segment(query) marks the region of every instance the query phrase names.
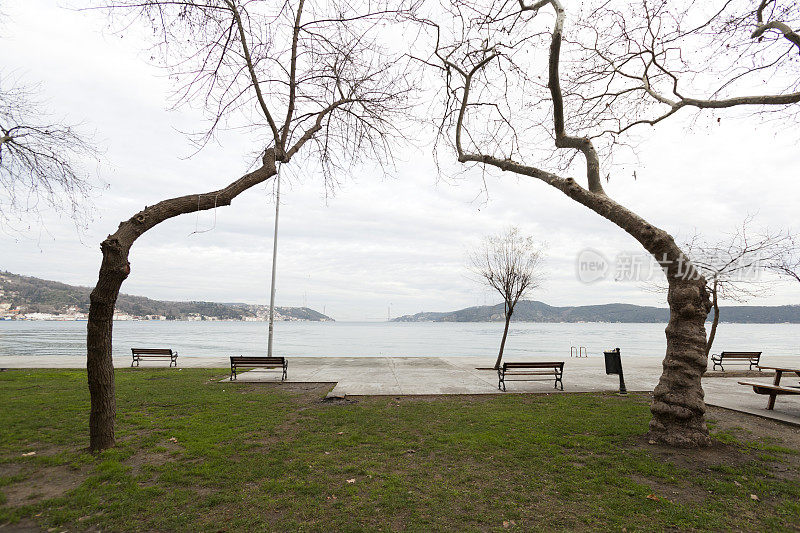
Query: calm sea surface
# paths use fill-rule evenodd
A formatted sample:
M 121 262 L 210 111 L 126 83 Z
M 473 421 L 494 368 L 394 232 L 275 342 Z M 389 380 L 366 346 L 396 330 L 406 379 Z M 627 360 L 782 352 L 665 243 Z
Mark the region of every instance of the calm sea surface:
M 327 323 L 305 322 L 277 322 L 275 326 L 274 350 L 276 355 L 299 356 L 485 356 L 496 352 L 502 332 L 501 323 L 435 323 L 341 322 Z M 267 342 L 267 324 L 259 322 L 238 322 L 124 321 L 114 323 L 114 355 L 130 355 L 130 347 L 171 347 L 182 355 L 218 358 L 233 355 L 265 355 Z M 594 323 L 570 324 L 512 323 L 505 354 L 512 357 L 533 354 L 569 357 L 570 346 L 586 346 L 589 354 L 598 355 L 604 350 L 619 346 L 624 354 L 630 356 L 664 356 L 665 344 L 664 324 L 628 324 Z M 27 357 L 46 356 L 85 357 L 86 322 L 16 321 L 0 321 L 0 355 Z M 765 355 L 800 355 L 800 324 L 720 324 L 713 350 L 762 350 Z

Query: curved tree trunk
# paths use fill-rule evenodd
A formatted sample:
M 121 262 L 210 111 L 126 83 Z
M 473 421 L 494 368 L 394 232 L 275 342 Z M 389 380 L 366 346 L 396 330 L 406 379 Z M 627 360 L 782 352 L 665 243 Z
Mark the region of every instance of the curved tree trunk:
M 127 249 L 122 254 L 110 235 L 101 245 L 103 256 L 98 282 L 90 296 L 90 308 L 87 327 L 87 370 L 90 395 L 90 451 L 97 451 L 113 447 L 115 442 L 114 425 L 116 406 L 112 344 L 113 316 L 116 302 L 122 282 L 126 279 L 130 271 L 130 266 L 127 260 Z
M 706 282 L 668 233 L 656 227 L 601 192 L 591 192 L 578 185 L 574 180 L 545 176 L 545 181 L 615 224 L 637 240 L 662 266 L 669 284 L 668 301 L 671 315 L 666 330 L 667 349 L 662 365 L 664 370 L 654 391 L 649 436 L 652 440 L 674 446 L 696 447 L 710 445 L 711 441 L 705 422 L 705 406 L 701 378 L 707 367 L 705 321 L 711 306 Z
M 670 320 L 665 331 L 667 342 L 666 356 L 662 364 L 663 370 L 658 384 L 654 390 L 654 397 L 651 409 L 653 416 L 650 423 L 649 438 L 673 446 L 695 447 L 711 445 L 711 440 L 704 419 L 705 410 L 704 395 L 700 380 L 707 369 L 705 321 L 708 311 L 708 294 L 704 280 L 689 280 L 671 276 L 668 271 Z
M 87 369 L 91 403 L 90 420 L 90 451 L 96 452 L 115 446 L 114 428 L 116 410 L 112 348 L 113 315 L 117 298 L 122 284 L 131 271 L 128 259 L 130 248 L 141 235 L 161 222 L 179 215 L 229 205 L 234 198 L 244 191 L 276 175 L 275 152 L 270 148 L 263 157 L 263 166 L 233 182 L 224 189 L 169 199 L 152 206 L 148 206 L 128 220 L 122 222 L 115 233 L 109 236 L 101 243 L 102 259 L 98 281 L 90 296 L 90 309 L 87 328 Z
M 504 332 L 502 338 L 498 356 L 494 368 L 496 371 L 499 367 L 501 362 L 506 341 L 509 327 L 510 320 L 513 313 L 513 307 L 509 307 L 506 303 L 505 323 Z
M 709 334 L 706 349 L 706 357 L 709 356 L 714 341 L 717 328 L 719 321 L 719 312 L 717 288 L 718 286 L 718 282 L 715 278 L 711 292 L 712 298 L 712 304 L 714 312 L 714 316 L 711 328 Z

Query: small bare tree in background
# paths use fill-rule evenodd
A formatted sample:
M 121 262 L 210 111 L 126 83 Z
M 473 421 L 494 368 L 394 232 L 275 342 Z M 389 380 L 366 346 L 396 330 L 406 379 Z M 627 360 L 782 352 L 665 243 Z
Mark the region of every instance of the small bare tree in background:
M 0 75 L 0 222 L 26 214 L 36 213 L 43 207 L 67 213 L 79 224 L 85 220 L 87 200 L 92 186 L 81 166 L 82 160 L 96 158 L 97 151 L 73 126 L 51 117 L 38 97 L 41 90 L 37 85 L 26 85 L 13 77 Z
M 711 297 L 714 314 L 706 345 L 706 356 L 710 355 L 720 317 L 719 299 L 723 299 L 743 303 L 754 297 L 763 296 L 770 292 L 770 285 L 768 281 L 761 278 L 761 274 L 768 271 L 778 271 L 777 265 L 786 259 L 792 249 L 793 237 L 790 232 L 763 230 L 755 232 L 752 228 L 753 217 L 747 217 L 738 228 L 724 239 L 714 242 L 704 241 L 696 236 L 683 247 L 695 267 L 702 275 L 705 280 Z
M 542 249 L 531 237 L 522 235 L 516 227 L 511 227 L 502 234 L 486 236 L 479 247 L 470 254 L 470 269 L 484 282 L 499 293 L 504 299 L 505 325 L 497 359 L 493 368 L 499 368 L 502 358 L 511 318 L 517 303 L 531 290 L 539 287 L 542 281 L 541 269 L 542 259 Z

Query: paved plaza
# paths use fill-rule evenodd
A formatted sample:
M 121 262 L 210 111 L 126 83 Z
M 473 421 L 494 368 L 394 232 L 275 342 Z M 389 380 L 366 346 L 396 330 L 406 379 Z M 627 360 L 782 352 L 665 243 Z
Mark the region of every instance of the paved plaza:
M 565 393 L 611 391 L 619 390 L 618 376 L 605 374 L 603 357 L 592 356 L 584 358 L 531 358 L 526 360 L 564 360 L 564 392 L 554 390 L 552 382 L 508 381 L 506 393 L 498 391 L 497 372 L 481 368 L 490 367 L 494 360 L 468 357 L 289 357 L 288 382 L 324 382 L 334 384 L 329 395 L 335 397 L 370 395 L 506 394 L 523 393 Z M 774 411 L 766 410 L 767 397 L 755 394 L 750 387 L 738 384 L 738 380 L 772 382 L 772 374 L 764 371 L 763 376 L 741 377 L 742 366 L 729 366 L 731 377 L 723 377 L 716 373 L 710 373 L 702 380 L 708 404 L 774 419 L 800 426 L 800 396 L 778 396 Z M 661 373 L 661 358 L 652 356 L 628 357 L 623 356 L 624 380 L 629 391 L 653 391 Z M 0 356 L 0 368 L 82 368 L 86 365 L 82 358 L 50 357 L 29 358 Z M 226 356 L 217 360 L 204 357 L 180 356 L 178 370 L 189 367 L 230 368 Z M 280 375 L 277 371 L 255 369 L 239 374 L 238 381 L 250 383 L 280 381 Z M 779 357 L 763 356 L 762 365 L 800 367 L 800 361 L 797 356 Z M 122 368 L 130 366 L 130 357 L 115 359 L 115 367 Z M 793 375 L 784 375 L 782 384 L 795 385 L 797 380 Z M 142 368 L 165 366 L 163 362 L 143 362 Z

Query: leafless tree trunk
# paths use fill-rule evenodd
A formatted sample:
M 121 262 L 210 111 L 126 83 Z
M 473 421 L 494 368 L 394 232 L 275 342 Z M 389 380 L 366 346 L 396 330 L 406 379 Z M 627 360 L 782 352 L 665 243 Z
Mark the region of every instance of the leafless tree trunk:
M 708 336 L 705 354 L 707 358 L 709 356 L 716 335 L 717 327 L 719 323 L 718 287 L 719 284 L 718 279 L 714 278 L 711 291 L 712 297 L 712 307 L 714 312 L 714 316 Z
M 389 156 L 389 141 L 403 135 L 393 124 L 405 113 L 407 96 L 412 89 L 399 54 L 381 46 L 376 31 L 387 23 L 396 22 L 405 7 L 397 5 L 356 6 L 345 3 L 302 0 L 276 5 L 228 0 L 189 2 L 121 0 L 107 7 L 113 15 L 123 17 L 122 28 L 140 19 L 151 25 L 171 73 L 183 82 L 177 95 L 186 102 L 198 99 L 208 112 L 211 125 L 202 143 L 209 139 L 220 122 L 240 111 L 246 128 L 266 131 L 267 146 L 261 148 L 260 166 L 219 190 L 168 199 L 146 207 L 122 224 L 101 243 L 102 259 L 98 282 L 92 292 L 87 335 L 87 368 L 91 399 L 90 426 L 90 450 L 97 451 L 114 446 L 115 397 L 112 352 L 113 316 L 120 287 L 131 271 L 129 252 L 136 240 L 159 223 L 183 214 L 227 206 L 240 194 L 275 176 L 279 164 L 289 164 L 302 148 L 320 163 L 328 179 L 332 173 L 366 155 L 380 162 Z M 285 109 L 278 120 L 276 110 Z
M 568 42 L 573 53 L 568 64 L 573 71 L 566 91 L 561 88 L 560 69 L 566 11 L 560 0 L 540 0 L 530 5 L 520 0 L 517 7 L 478 1 L 453 1 L 451 11 L 456 21 L 449 27 L 426 21 L 434 30 L 437 50 L 427 64 L 440 66 L 445 82 L 445 109 L 439 130 L 453 147 L 460 162 L 480 165 L 540 180 L 613 223 L 637 240 L 662 265 L 668 285 L 669 322 L 665 331 L 667 343 L 662 375 L 654 392 L 649 438 L 675 446 L 704 446 L 711 443 L 704 419 L 705 408 L 701 378 L 707 367 L 705 320 L 712 305 L 705 279 L 668 233 L 611 199 L 602 187 L 600 158 L 595 143 L 600 138 L 610 138 L 609 149 L 615 145 L 620 134 L 639 124 L 653 125 L 683 109 L 720 109 L 749 104 L 784 106 L 800 101 L 800 92 L 741 97 L 717 98 L 721 90 L 708 99 L 686 97 L 677 75 L 670 71 L 671 61 L 679 65 L 685 58 L 668 52 L 680 47 L 679 38 L 692 38 L 725 19 L 724 7 L 704 26 L 686 31 L 680 23 L 672 33 L 665 1 L 641 1 L 629 8 L 638 15 L 636 27 L 629 27 L 627 13 L 612 13 L 608 3 L 590 11 L 582 28 L 588 37 L 575 36 Z M 549 136 L 557 149 L 541 162 L 560 162 L 568 169 L 576 152 L 581 154 L 585 165 L 587 187 L 524 160 L 539 157 Z M 542 8 L 551 8 L 554 16 L 548 30 L 540 24 Z M 588 132 L 580 137 L 567 134 L 566 118 L 572 119 L 572 126 Z M 544 77 L 528 68 L 539 68 L 538 57 L 546 58 Z M 640 118 L 658 106 L 667 107 L 653 118 Z M 535 45 L 549 39 L 547 54 L 540 54 Z M 571 149 L 565 163 L 558 149 Z M 535 113 L 549 108 L 550 120 Z M 742 78 L 740 69 L 733 76 L 732 83 Z M 570 104 L 571 114 L 565 118 L 565 108 Z M 705 33 L 713 37 L 717 29 Z M 598 27 L 607 21 L 609 28 Z
M 512 316 L 513 312 L 513 308 L 509 307 L 507 301 L 504 305 L 505 316 L 504 329 L 502 337 L 498 355 L 494 365 L 494 369 L 498 369 L 501 363 L 507 337 L 509 326 Z

